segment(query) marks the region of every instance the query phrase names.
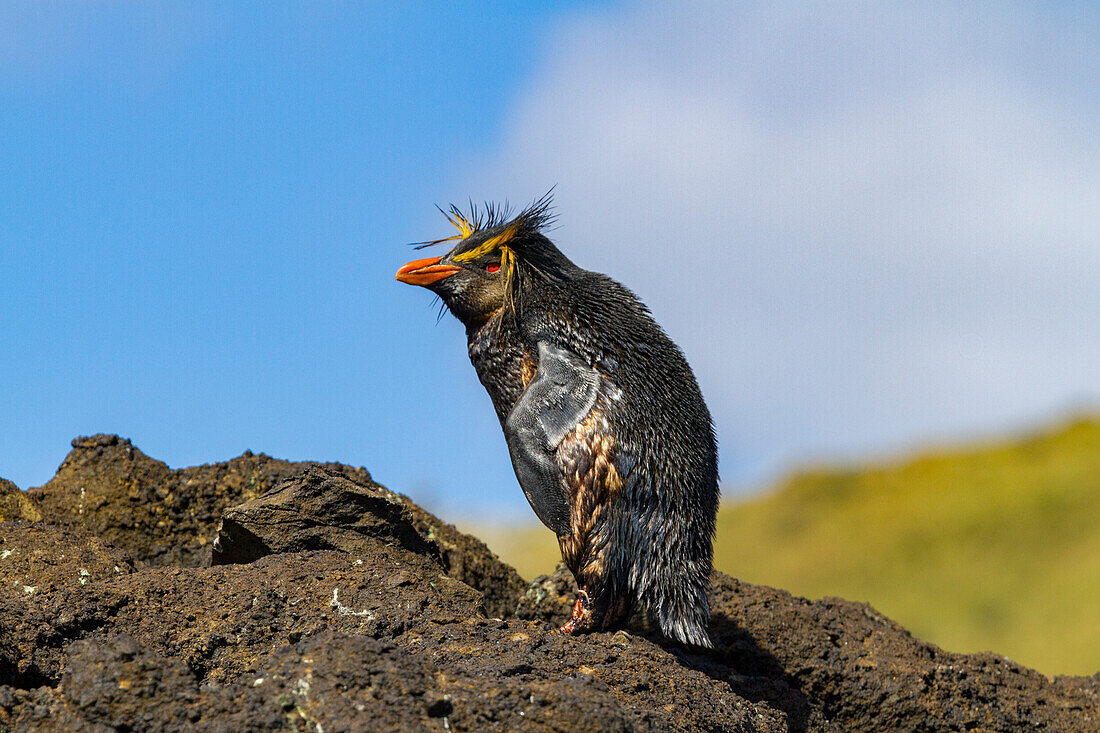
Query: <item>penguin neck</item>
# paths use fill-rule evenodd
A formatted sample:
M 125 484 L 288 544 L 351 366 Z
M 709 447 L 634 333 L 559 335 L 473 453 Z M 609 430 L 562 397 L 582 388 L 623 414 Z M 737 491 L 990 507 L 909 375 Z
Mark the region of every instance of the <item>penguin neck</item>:
M 467 331 L 469 356 L 481 382 L 487 391 L 502 424 L 534 375 L 537 364 L 533 351 L 526 346 L 516 329 L 515 320 L 500 308 L 481 326 L 467 325 Z

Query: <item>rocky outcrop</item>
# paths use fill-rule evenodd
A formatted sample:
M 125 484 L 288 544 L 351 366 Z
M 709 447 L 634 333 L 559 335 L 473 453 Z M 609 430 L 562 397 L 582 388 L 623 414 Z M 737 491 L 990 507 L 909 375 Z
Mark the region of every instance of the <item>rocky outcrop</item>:
M 41 514 L 35 504 L 13 483 L 0 477 L 0 522 L 7 521 L 41 521 Z
M 487 613 L 496 618 L 512 614 L 525 585 L 515 570 L 501 562 L 482 542 L 455 529 L 394 492 L 339 469 L 314 465 L 278 485 L 274 490 L 258 498 L 227 510 L 212 549 L 212 564 L 246 563 L 268 554 L 333 549 L 357 555 L 367 554 L 379 539 L 436 561 L 448 576 L 480 590 Z
M 990 730 L 1096 731 L 1100 725 L 1100 677 L 1049 679 L 995 655 L 955 655 L 919 641 L 868 606 L 835 599 L 813 602 L 715 574 L 711 653 L 672 646 L 641 622 L 621 632 L 567 638 L 558 632 L 573 599 L 572 579 L 564 569 L 526 585 L 480 543 L 370 480 L 366 471 L 333 464 L 293 464 L 250 454 L 223 464 L 173 471 L 113 435 L 79 440 L 55 479 L 32 495 L 46 522 L 0 523 L 0 730 L 340 731 L 347 730 L 731 730 L 735 731 Z
M 200 566 L 210 555 L 209 544 L 224 509 L 263 494 L 278 482 L 315 464 L 289 462 L 250 452 L 226 462 L 172 470 L 163 462 L 150 458 L 128 440 L 115 435 L 101 434 L 72 440 L 72 449 L 48 484 L 28 490 L 27 495 L 48 522 L 64 527 L 84 529 L 152 565 Z M 322 465 L 346 473 L 362 483 L 372 483 L 368 471 L 328 462 Z

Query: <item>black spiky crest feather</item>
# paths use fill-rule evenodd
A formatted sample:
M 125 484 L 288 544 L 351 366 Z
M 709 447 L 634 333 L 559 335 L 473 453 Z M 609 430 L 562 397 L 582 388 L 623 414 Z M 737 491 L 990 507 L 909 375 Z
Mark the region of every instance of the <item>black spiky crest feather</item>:
M 503 205 L 487 201 L 480 207 L 470 200 L 468 212 L 464 212 L 453 203 L 447 211 L 437 205 L 438 209 L 460 233 L 448 237 L 414 244 L 419 249 L 451 242 L 471 240 L 471 244 L 490 241 L 503 234 L 508 234 L 498 244 L 508 244 L 512 239 L 523 240 L 526 236 L 546 231 L 555 222 L 556 214 L 553 210 L 552 189 L 513 217 L 511 207 L 506 200 Z M 457 245 L 454 249 L 460 249 L 461 245 Z

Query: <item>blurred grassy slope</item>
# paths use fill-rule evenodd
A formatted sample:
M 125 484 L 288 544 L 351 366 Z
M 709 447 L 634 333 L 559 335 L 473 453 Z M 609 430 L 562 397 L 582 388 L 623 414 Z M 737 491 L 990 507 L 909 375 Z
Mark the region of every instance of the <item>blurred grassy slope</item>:
M 993 650 L 1049 674 L 1091 674 L 1100 670 L 1100 419 L 1082 420 L 1022 439 L 928 452 L 903 461 L 867 467 L 805 471 L 792 476 L 765 495 L 722 507 L 719 516 L 715 566 L 731 575 L 813 598 L 830 595 L 869 602 L 920 637 L 953 651 Z M 548 530 L 534 527 L 507 531 L 474 529 L 526 578 L 551 570 L 558 558 L 556 543 Z

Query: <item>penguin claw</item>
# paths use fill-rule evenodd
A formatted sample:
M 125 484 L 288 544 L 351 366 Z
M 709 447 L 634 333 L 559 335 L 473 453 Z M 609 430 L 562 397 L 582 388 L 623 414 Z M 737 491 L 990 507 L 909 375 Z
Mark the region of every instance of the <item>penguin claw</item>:
M 588 606 L 588 594 L 582 590 L 580 596 L 573 605 L 573 617 L 561 627 L 561 633 L 571 635 L 582 634 L 587 631 L 592 625 L 592 611 Z
M 571 619 L 560 628 L 561 632 L 570 635 L 575 635 L 592 631 L 600 631 L 613 628 L 622 624 L 629 615 L 631 604 L 628 598 L 624 596 L 619 596 L 608 603 L 605 611 L 601 615 L 599 611 L 600 603 L 593 605 L 587 592 L 583 590 L 573 606 Z
M 582 633 L 586 630 L 591 619 L 591 614 L 588 609 L 586 604 L 587 594 L 582 594 L 576 601 L 573 608 L 571 619 L 560 628 L 561 632 L 568 635 L 576 635 Z

